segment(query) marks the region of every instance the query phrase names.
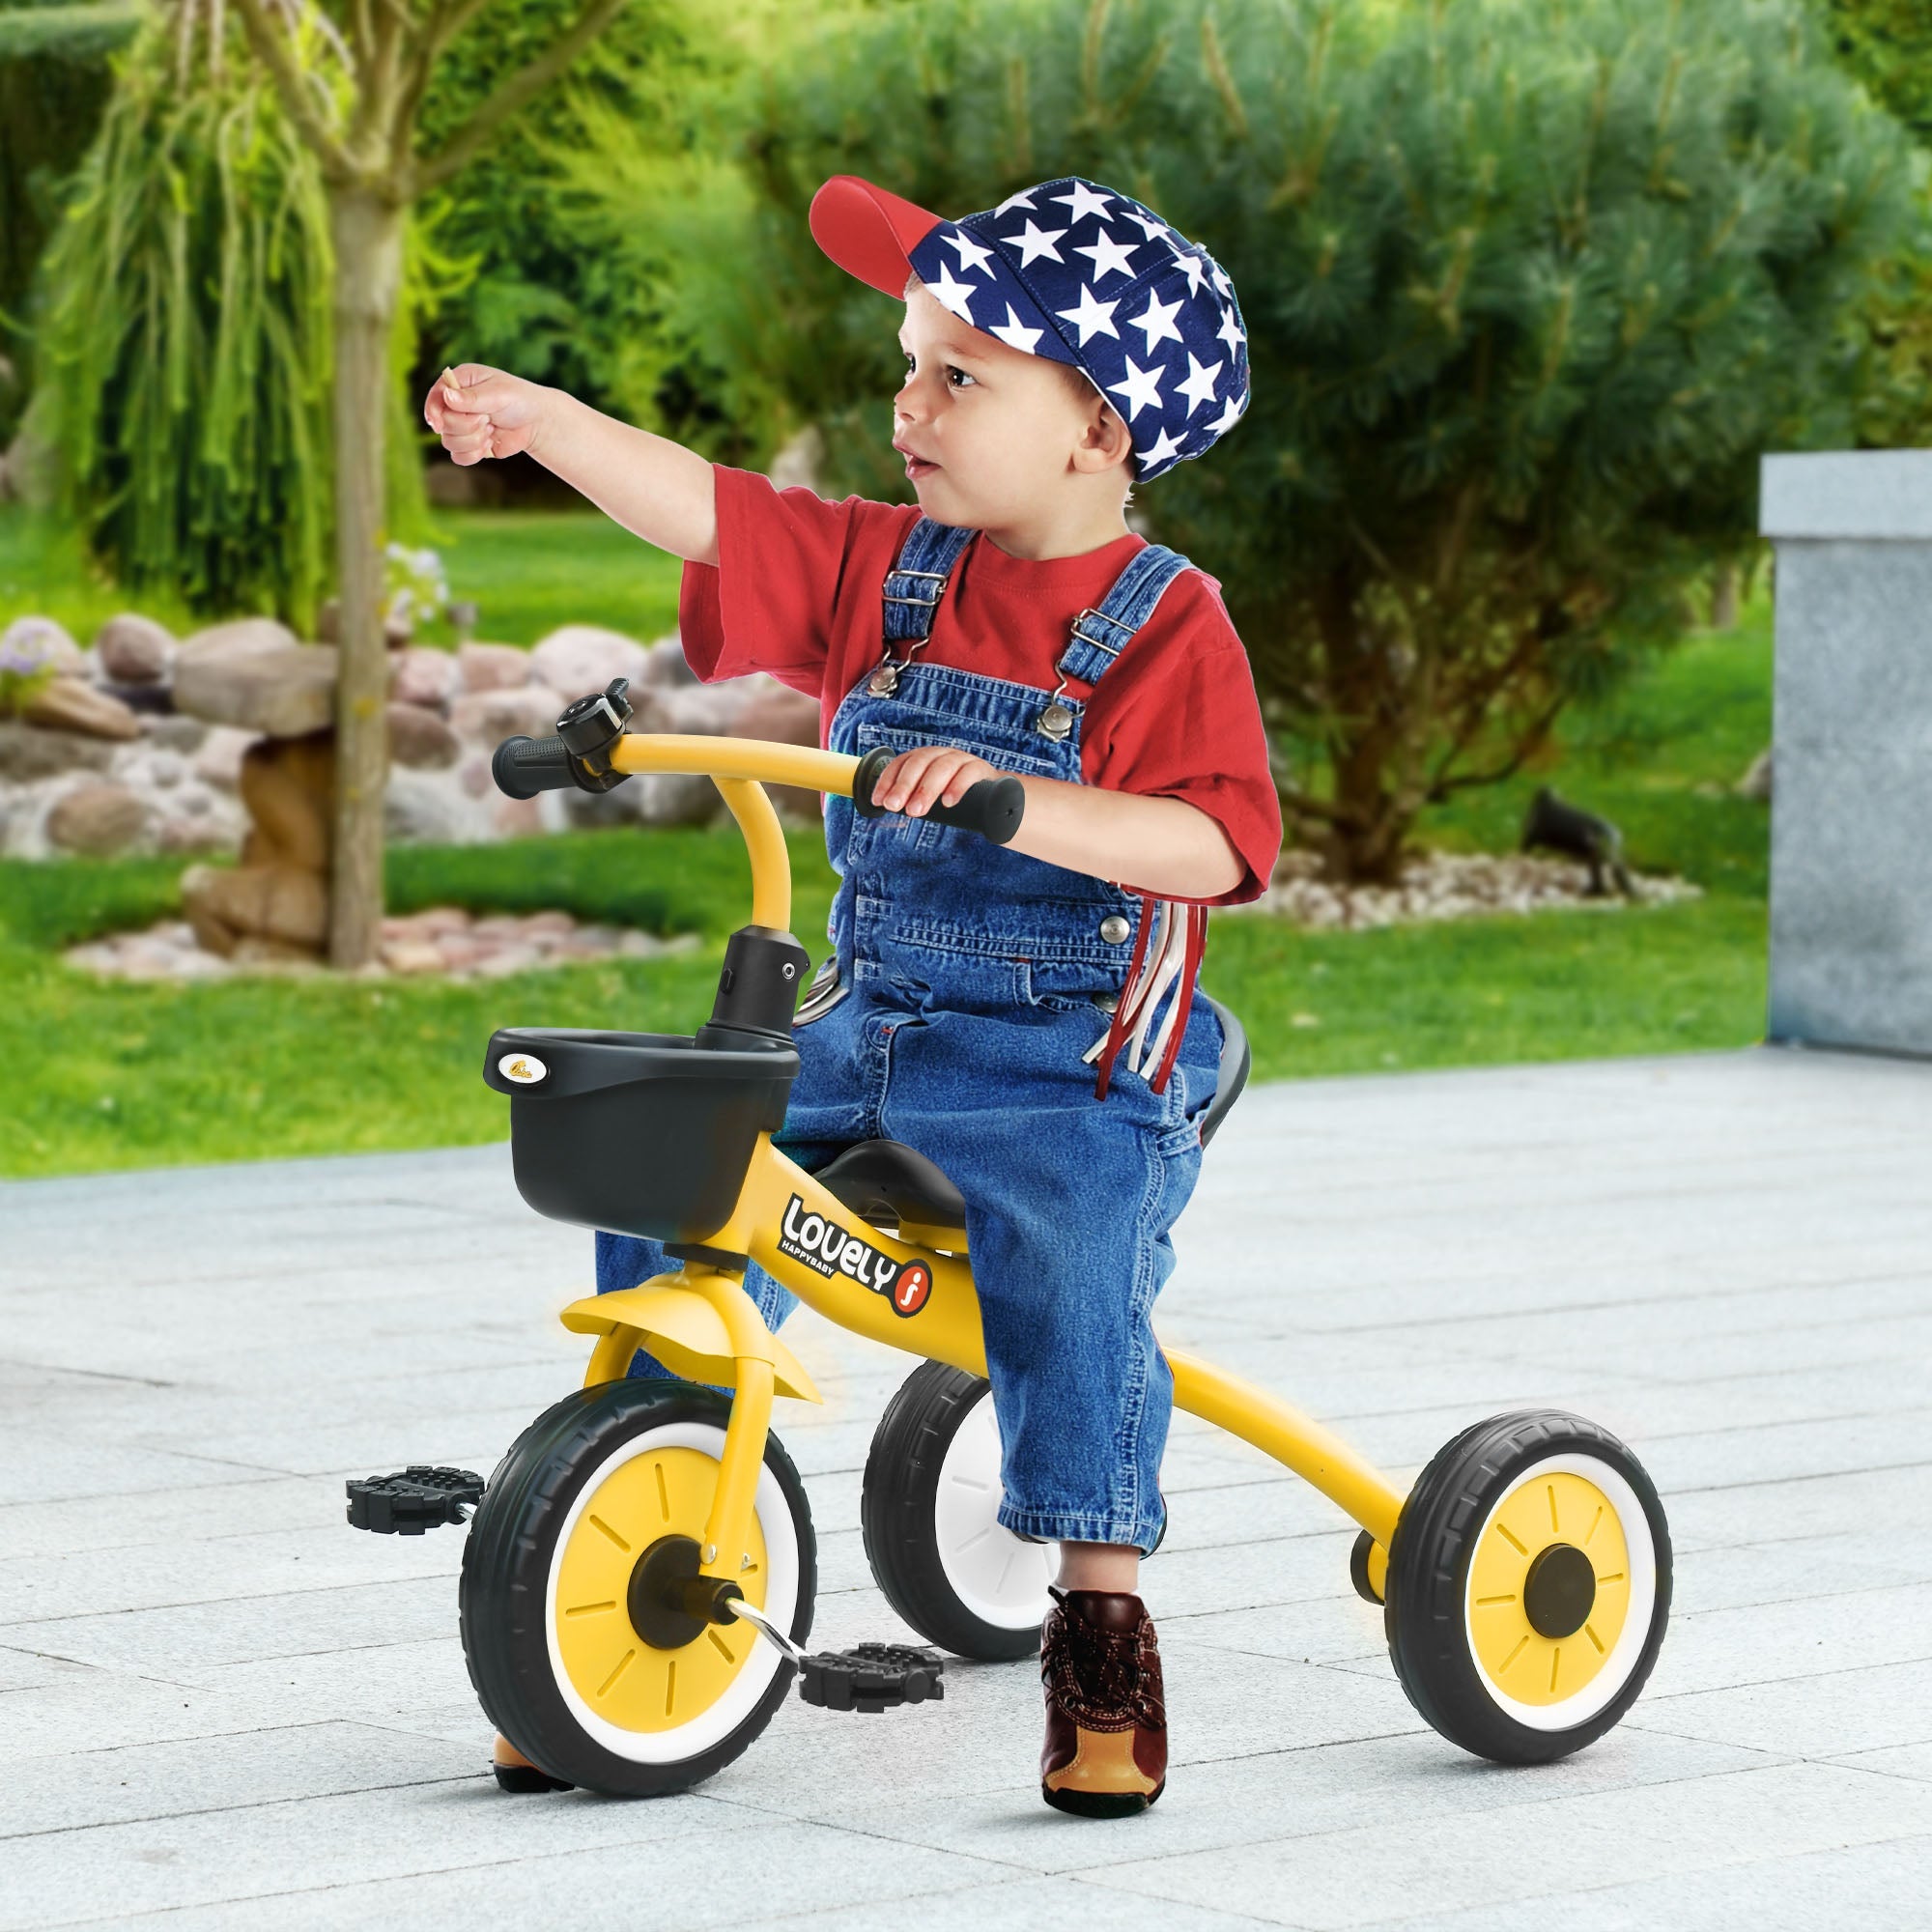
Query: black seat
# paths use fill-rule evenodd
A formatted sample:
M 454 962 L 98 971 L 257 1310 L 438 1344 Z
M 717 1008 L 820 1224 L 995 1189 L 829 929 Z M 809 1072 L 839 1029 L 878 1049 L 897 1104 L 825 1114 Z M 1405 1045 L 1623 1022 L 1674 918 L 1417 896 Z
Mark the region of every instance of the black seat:
M 1225 1042 L 1219 1061 L 1216 1091 L 1201 1122 L 1200 1142 L 1206 1147 L 1241 1092 L 1249 1075 L 1252 1058 L 1247 1037 L 1239 1021 L 1228 1007 L 1203 993 L 1222 1025 Z
M 904 1144 L 882 1138 L 860 1143 L 842 1152 L 814 1176 L 817 1181 L 846 1206 L 876 1226 L 907 1220 L 937 1230 L 965 1233 L 965 1205 L 960 1192 L 936 1164 Z

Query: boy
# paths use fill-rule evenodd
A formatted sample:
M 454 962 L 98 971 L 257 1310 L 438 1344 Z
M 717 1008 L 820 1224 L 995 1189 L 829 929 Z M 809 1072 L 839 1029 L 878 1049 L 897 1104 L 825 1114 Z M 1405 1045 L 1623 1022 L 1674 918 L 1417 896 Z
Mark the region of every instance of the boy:
M 937 1162 L 963 1193 L 1003 1452 L 1001 1523 L 1061 1547 L 1059 1581 L 1042 1632 L 1046 1802 L 1090 1816 L 1145 1808 L 1165 1788 L 1166 1744 L 1159 1653 L 1138 1587 L 1138 1564 L 1166 1523 L 1157 1479 L 1173 1386 L 1151 1327 L 1151 1301 L 1174 1264 L 1169 1231 L 1199 1172 L 1198 1116 L 1213 1094 L 1220 1028 L 1194 984 L 1208 903 L 1256 897 L 1271 874 L 1282 828 L 1252 676 L 1213 581 L 1125 526 L 1131 484 L 1208 449 L 1247 406 L 1247 350 L 1232 284 L 1210 257 L 1135 201 L 1077 177 L 1045 183 L 953 223 L 853 176 L 834 176 L 813 199 L 810 225 L 833 261 L 905 305 L 894 434 L 919 506 L 819 499 L 606 418 L 565 395 L 471 364 L 440 377 L 424 412 L 458 464 L 526 450 L 643 539 L 687 557 L 679 621 L 687 659 L 703 680 L 763 669 L 821 699 L 825 742 L 838 751 L 896 750 L 874 797 L 897 816 L 858 819 L 846 800 L 827 803 L 827 846 L 842 877 L 830 928 L 835 950 L 799 1011 L 801 1069 L 781 1145 L 809 1169 L 867 1137 L 898 1138 Z M 1020 774 L 1028 796 L 1020 834 L 1004 849 L 924 820 L 929 808 L 1005 771 Z M 599 1290 L 628 1287 L 664 1267 L 658 1244 L 599 1235 Z M 755 1266 L 745 1284 L 776 1323 L 794 1300 Z

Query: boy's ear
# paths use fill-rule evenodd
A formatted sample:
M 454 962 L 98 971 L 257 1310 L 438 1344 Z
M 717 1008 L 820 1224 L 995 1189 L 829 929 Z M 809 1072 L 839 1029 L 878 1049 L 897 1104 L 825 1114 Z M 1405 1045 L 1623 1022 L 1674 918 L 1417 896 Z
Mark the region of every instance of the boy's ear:
M 1131 438 L 1125 422 L 1110 405 L 1095 393 L 1091 400 L 1080 437 L 1073 453 L 1075 468 L 1084 472 L 1101 472 L 1131 456 Z

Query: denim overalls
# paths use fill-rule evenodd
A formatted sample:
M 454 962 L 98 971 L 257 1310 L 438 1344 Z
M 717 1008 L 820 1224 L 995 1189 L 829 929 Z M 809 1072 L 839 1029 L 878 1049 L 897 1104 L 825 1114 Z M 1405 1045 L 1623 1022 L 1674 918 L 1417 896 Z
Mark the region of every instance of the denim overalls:
M 810 1171 L 861 1139 L 895 1138 L 935 1161 L 962 1192 L 1003 1454 L 1001 1523 L 1030 1537 L 1152 1547 L 1164 1523 L 1157 1477 L 1171 1411 L 1172 1378 L 1151 1329 L 1151 1302 L 1175 1263 L 1168 1231 L 1192 1192 L 1201 1159 L 1196 1118 L 1213 1095 L 1222 1030 L 1203 996 L 1193 991 L 1176 1065 L 1161 1093 L 1122 1061 L 1098 1100 L 1091 1054 L 1123 990 L 1143 903 L 1136 894 L 923 819 L 857 816 L 848 799 L 827 804 L 827 848 L 841 879 L 829 928 L 835 951 L 802 1006 L 795 1033 L 802 1065 L 778 1146 Z M 1186 559 L 1157 545 L 1137 552 L 1101 604 L 1078 618 L 1053 692 L 917 660 L 952 571 L 976 532 L 919 520 L 886 581 L 886 661 L 846 695 L 832 723 L 831 748 L 845 753 L 943 743 L 968 749 L 1000 769 L 1079 782 L 1082 703 L 1065 689 L 1067 678 L 1092 686 L 1117 660 Z M 665 1267 L 657 1242 L 598 1234 L 598 1291 L 628 1288 Z M 745 1284 L 774 1326 L 797 1303 L 754 1263 Z M 632 1373 L 663 1372 L 641 1355 Z

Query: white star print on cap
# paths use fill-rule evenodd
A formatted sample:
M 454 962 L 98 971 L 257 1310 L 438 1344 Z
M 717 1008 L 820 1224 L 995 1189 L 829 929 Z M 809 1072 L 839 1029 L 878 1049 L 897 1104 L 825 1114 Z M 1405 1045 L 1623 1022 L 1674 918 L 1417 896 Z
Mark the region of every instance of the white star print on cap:
M 911 272 L 952 313 L 1017 350 L 1077 366 L 1129 424 L 1136 478 L 1144 480 L 1205 452 L 1241 418 L 1250 397 L 1247 339 L 1232 281 L 1212 256 L 1134 199 L 1080 177 L 1061 178 L 1019 190 L 986 211 L 949 221 L 853 175 L 829 179 L 812 201 L 810 219 L 814 238 L 838 266 L 897 299 Z

